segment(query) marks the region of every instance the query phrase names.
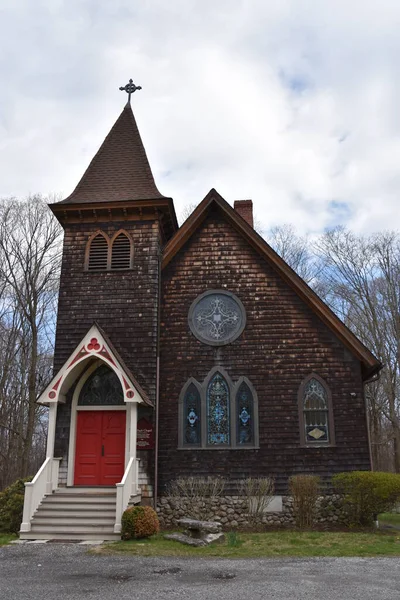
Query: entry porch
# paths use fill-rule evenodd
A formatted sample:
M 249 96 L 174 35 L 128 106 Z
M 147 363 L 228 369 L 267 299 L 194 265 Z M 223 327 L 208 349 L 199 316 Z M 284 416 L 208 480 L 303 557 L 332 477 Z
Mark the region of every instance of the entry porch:
M 42 393 L 38 401 L 49 406 L 46 459 L 32 481 L 26 484 L 23 517 L 21 532 L 21 539 L 39 539 L 45 537 L 71 539 L 99 538 L 112 539 L 120 534 L 122 514 L 129 505 L 140 503 L 139 467 L 140 459 L 137 455 L 138 404 L 149 404 L 147 397 L 99 328 L 94 325 L 65 364 Z M 57 410 L 63 410 L 69 414 L 66 454 L 60 457 L 55 453 L 57 433 L 61 430 L 57 423 Z

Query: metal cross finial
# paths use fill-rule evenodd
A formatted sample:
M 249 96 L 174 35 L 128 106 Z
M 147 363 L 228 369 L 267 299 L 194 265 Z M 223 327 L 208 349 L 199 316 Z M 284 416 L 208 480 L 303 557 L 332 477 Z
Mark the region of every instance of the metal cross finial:
M 131 99 L 131 95 L 137 90 L 142 90 L 141 86 L 137 86 L 134 84 L 132 79 L 130 79 L 128 84 L 119 88 L 119 90 L 124 91 L 128 93 L 128 103 L 130 104 Z

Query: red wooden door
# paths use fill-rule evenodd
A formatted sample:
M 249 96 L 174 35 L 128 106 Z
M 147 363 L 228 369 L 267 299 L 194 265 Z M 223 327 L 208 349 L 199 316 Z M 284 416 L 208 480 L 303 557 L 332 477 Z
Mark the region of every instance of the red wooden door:
M 97 486 L 114 484 L 121 481 L 124 472 L 125 454 L 125 431 L 126 415 L 125 411 L 77 411 L 77 426 L 74 485 Z
M 126 415 L 125 411 L 103 411 L 102 426 L 102 441 L 103 449 L 101 463 L 101 480 L 100 485 L 113 485 L 121 481 L 124 473 L 125 455 L 125 429 Z

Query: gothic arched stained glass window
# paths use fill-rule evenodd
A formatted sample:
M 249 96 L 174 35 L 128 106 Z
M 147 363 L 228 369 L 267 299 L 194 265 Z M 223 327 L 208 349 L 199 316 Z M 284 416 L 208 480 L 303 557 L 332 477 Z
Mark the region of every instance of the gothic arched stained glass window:
M 192 382 L 185 393 L 183 406 L 184 414 L 184 430 L 183 443 L 189 445 L 201 445 L 201 401 L 199 392 L 196 386 Z
M 257 394 L 250 381 L 242 375 L 236 385 L 231 379 L 226 371 L 222 368 L 214 368 L 201 383 L 193 378 L 189 379 L 182 389 L 179 401 L 179 447 L 188 449 L 205 448 L 223 449 L 232 448 L 254 449 L 258 447 L 258 403 Z
M 206 397 L 207 415 L 207 445 L 215 446 L 218 445 L 230 445 L 230 397 L 228 385 L 221 373 L 216 372 L 208 384 Z
M 84 384 L 79 396 L 78 406 L 103 405 L 124 405 L 124 399 L 122 387 L 118 377 L 115 372 L 106 365 L 101 365 L 90 375 Z
M 329 425 L 329 413 L 328 396 L 327 391 L 323 384 L 315 377 L 311 377 L 305 384 L 303 394 L 303 413 L 305 436 L 305 443 L 326 442 L 330 442 Z
M 236 396 L 236 416 L 237 438 L 237 445 L 254 445 L 254 404 L 253 395 L 248 385 L 244 382 L 242 382 Z

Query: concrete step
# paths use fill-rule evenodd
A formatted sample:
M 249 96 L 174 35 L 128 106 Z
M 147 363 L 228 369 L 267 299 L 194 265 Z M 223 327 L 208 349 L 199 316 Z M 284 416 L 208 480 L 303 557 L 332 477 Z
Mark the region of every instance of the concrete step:
M 105 517 L 112 516 L 114 517 L 116 511 L 115 506 L 108 508 L 95 508 L 97 509 L 88 508 L 83 504 L 83 508 L 72 506 L 60 507 L 57 505 L 41 505 L 36 511 L 34 516 L 40 515 L 41 516 L 56 517 L 61 516 L 59 517 L 74 515 L 81 515 L 84 519 L 92 516 L 96 517 L 105 516 Z
M 116 488 L 101 488 L 62 488 L 56 491 L 51 495 L 46 496 L 36 511 L 31 523 L 31 531 L 20 533 L 21 540 L 46 539 L 75 540 L 120 540 L 120 534 L 114 534 L 116 502 Z M 139 495 L 130 498 L 135 503 L 140 502 L 141 496 Z
M 92 487 L 86 486 L 88 487 L 80 486 L 73 486 L 71 487 L 65 487 L 59 488 L 53 493 L 57 495 L 60 494 L 94 494 L 106 495 L 110 494 L 112 495 L 116 495 L 116 486 L 98 487 L 94 486 Z
M 55 495 L 47 496 L 43 499 L 42 503 L 51 504 L 57 504 L 64 503 L 70 505 L 78 503 L 87 504 L 100 505 L 115 505 L 116 501 L 116 497 L 111 497 L 107 496 L 103 497 L 99 496 L 83 495 L 75 495 L 69 494 L 64 495 L 59 494 Z
M 121 539 L 120 534 L 110 533 L 88 533 L 64 532 L 60 533 L 48 532 L 31 532 L 20 533 L 20 540 L 54 540 L 77 541 L 92 540 L 117 541 Z
M 107 524 L 80 524 L 72 523 L 68 525 L 50 524 L 49 523 L 43 524 L 34 524 L 32 521 L 31 533 L 46 533 L 52 535 L 58 533 L 63 534 L 68 533 L 72 540 L 71 533 L 78 534 L 109 534 L 113 533 L 113 525 Z
M 92 527 L 97 526 L 105 526 L 113 528 L 115 523 L 115 516 L 97 517 L 91 517 L 75 515 L 60 517 L 50 517 L 38 515 L 39 516 L 34 516 L 31 522 L 32 528 L 36 528 L 38 526 L 60 527 L 61 528 L 74 526 L 84 527 L 88 526 Z

